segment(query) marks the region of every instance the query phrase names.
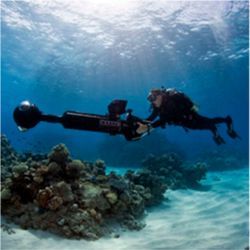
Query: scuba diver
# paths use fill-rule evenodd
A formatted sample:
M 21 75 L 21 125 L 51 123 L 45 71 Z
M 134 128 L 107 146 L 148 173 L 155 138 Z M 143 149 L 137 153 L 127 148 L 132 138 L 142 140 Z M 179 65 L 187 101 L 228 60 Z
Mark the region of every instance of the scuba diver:
M 151 115 L 145 120 L 149 123 L 142 123 L 138 122 L 139 128 L 135 131 L 139 134 L 143 134 L 150 131 L 154 128 L 161 126 L 163 129 L 167 125 L 171 125 L 182 126 L 185 130 L 192 129 L 209 130 L 212 132 L 214 141 L 218 145 L 225 143 L 224 139 L 219 135 L 216 125 L 220 123 L 225 123 L 227 126 L 227 132 L 230 137 L 234 139 L 240 138 L 238 134 L 233 130 L 233 124 L 231 116 L 210 118 L 203 116 L 198 113 L 198 109 L 196 105 L 185 94 L 174 89 L 168 89 L 162 88 L 160 89 L 152 89 L 149 94 L 147 98 L 150 103 L 151 103 L 152 111 Z M 158 116 L 160 118 L 155 121 Z

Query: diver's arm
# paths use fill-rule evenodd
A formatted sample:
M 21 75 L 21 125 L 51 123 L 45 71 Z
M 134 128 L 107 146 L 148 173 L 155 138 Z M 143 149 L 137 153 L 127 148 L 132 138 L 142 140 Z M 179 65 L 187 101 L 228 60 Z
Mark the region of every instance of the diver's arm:
M 161 121 L 163 120 L 159 119 L 154 122 L 150 124 L 152 128 L 156 128 L 161 126 L 165 123 Z
M 154 108 L 152 112 L 148 118 L 146 118 L 146 121 L 150 121 L 151 122 L 156 119 L 156 118 L 159 114 L 159 110 L 155 108 Z
M 154 108 L 152 113 L 151 114 L 146 120 L 147 121 L 149 121 L 149 126 L 150 124 L 151 128 L 156 128 L 162 126 L 160 127 L 165 127 L 166 123 L 165 119 L 162 119 L 162 117 L 159 119 L 155 121 L 153 120 L 157 119 L 155 118 L 159 116 L 159 110 L 158 108 Z
M 138 124 L 139 126 L 137 130 L 136 129 L 137 133 L 141 134 L 145 133 L 149 133 L 153 130 L 152 129 L 163 125 L 164 124 L 161 119 L 159 119 L 154 122 L 151 122 L 155 120 L 158 115 L 159 117 L 159 109 L 156 108 L 155 107 L 149 117 L 144 120 L 145 124 L 144 124 L 140 122 Z

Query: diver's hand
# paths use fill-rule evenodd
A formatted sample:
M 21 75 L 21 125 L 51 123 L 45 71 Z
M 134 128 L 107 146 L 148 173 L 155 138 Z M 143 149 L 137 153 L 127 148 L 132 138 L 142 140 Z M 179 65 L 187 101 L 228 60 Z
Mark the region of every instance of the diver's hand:
M 139 126 L 136 131 L 138 134 L 142 134 L 148 132 L 149 132 L 153 129 L 152 128 L 150 124 L 144 124 L 139 122 L 137 123 Z

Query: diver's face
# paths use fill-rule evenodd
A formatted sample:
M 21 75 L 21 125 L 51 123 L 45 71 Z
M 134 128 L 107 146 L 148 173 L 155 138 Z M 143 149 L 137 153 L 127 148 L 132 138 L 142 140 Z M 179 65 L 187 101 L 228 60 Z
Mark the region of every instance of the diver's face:
M 159 108 L 161 106 L 163 97 L 161 96 L 163 95 L 159 95 L 157 96 L 156 96 L 155 100 L 152 101 L 152 105 L 157 108 Z

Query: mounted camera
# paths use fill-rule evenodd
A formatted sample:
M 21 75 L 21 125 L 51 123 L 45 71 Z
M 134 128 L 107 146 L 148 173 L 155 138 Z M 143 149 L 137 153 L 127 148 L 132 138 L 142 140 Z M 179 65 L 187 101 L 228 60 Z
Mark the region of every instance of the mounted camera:
M 64 128 L 72 129 L 85 130 L 97 132 L 109 133 L 111 135 L 124 135 L 127 140 L 136 140 L 140 139 L 143 135 L 137 133 L 136 131 L 138 127 L 138 122 L 145 123 L 141 119 L 137 117 L 132 115 L 132 110 L 130 109 L 126 110 L 127 100 L 113 100 L 108 106 L 108 115 L 104 115 L 85 113 L 78 112 L 72 111 L 68 111 L 64 112 L 62 116 L 59 116 L 44 114 L 39 110 L 37 106 L 33 104 L 28 101 L 23 101 L 14 111 L 13 115 L 16 123 L 21 131 L 25 131 L 26 130 L 34 127 L 41 121 L 53 123 L 58 123 L 62 124 Z M 121 115 L 126 114 L 124 113 L 128 113 L 125 119 L 120 119 Z
M 127 101 L 125 100 L 113 100 L 108 106 L 108 114 L 110 119 L 113 120 L 119 120 L 121 115 L 126 113 L 126 111 Z

